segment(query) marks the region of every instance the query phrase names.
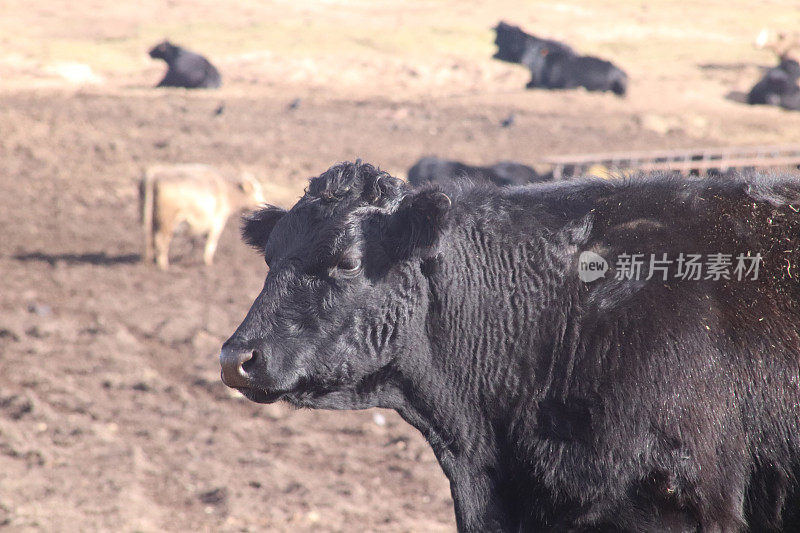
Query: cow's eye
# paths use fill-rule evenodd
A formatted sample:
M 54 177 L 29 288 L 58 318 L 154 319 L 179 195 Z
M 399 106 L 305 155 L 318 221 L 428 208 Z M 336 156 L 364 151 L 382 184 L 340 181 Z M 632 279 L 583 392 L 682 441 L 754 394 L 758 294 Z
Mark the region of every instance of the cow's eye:
M 348 256 L 343 256 L 338 262 L 336 266 L 332 269 L 331 274 L 334 276 L 338 275 L 345 276 L 352 276 L 357 274 L 361 269 L 361 262 L 360 258 Z

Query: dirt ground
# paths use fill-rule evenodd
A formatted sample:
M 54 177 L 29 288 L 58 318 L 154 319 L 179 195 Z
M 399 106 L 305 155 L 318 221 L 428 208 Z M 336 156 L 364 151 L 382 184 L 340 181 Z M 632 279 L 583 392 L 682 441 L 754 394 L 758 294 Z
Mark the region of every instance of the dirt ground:
M 550 155 L 599 151 L 800 142 L 800 113 L 742 105 L 729 95 L 747 90 L 774 59 L 751 45 L 760 27 L 800 28 L 800 13 L 793 1 L 761 3 L 757 11 L 749 1 L 495 2 L 369 0 L 200 2 L 142 0 L 127 5 L 96 0 L 3 1 L 0 17 L 0 527 L 15 531 L 453 531 L 455 526 L 448 484 L 422 437 L 391 411 L 315 412 L 252 404 L 221 385 L 217 350 L 243 317 L 262 284 L 266 266 L 237 238 L 236 223 L 229 222 L 212 268 L 201 265 L 199 245 L 181 237 L 173 244 L 173 268 L 165 273 L 140 263 L 142 232 L 138 222 L 137 183 L 143 167 L 154 162 L 200 162 L 214 164 L 230 174 L 249 167 L 265 182 L 272 203 L 290 207 L 308 180 L 336 162 L 360 157 L 400 176 L 422 155 L 433 154 L 481 164 L 508 158 L 535 165 Z M 568 41 L 581 51 L 610 58 L 630 73 L 628 98 L 582 92 L 525 91 L 526 70 L 492 60 L 492 26 L 500 19 L 520 24 L 532 32 Z M 149 59 L 145 51 L 164 36 L 206 54 L 221 69 L 224 87 L 217 91 L 154 90 L 164 66 Z M 500 124 L 513 113 L 511 127 Z

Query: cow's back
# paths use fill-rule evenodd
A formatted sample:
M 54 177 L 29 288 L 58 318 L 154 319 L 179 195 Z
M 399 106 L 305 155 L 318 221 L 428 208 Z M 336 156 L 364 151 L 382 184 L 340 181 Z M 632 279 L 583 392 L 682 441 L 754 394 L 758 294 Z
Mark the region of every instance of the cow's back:
M 150 174 L 154 184 L 154 220 L 157 226 L 167 225 L 171 226 L 185 221 L 193 231 L 200 233 L 208 231 L 216 219 L 222 216 L 226 218 L 230 209 L 229 200 L 229 184 L 217 170 L 207 165 L 177 165 L 153 168 Z
M 174 65 L 170 65 L 170 69 L 175 71 L 182 79 L 182 85 L 188 88 L 219 88 L 221 84 L 221 78 L 217 69 L 204 57 L 196 53 L 181 49 Z

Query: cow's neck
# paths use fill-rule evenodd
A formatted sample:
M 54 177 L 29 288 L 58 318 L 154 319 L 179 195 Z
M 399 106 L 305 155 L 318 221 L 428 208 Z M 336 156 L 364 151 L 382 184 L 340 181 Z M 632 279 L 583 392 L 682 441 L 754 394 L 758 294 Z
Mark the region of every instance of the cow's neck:
M 409 378 L 405 393 L 406 403 L 400 414 L 427 438 L 450 482 L 461 530 L 513 529 L 531 502 L 518 502 L 515 495 L 523 492 L 508 484 L 525 465 L 516 463 L 517 454 L 512 444 L 518 432 L 529 434 L 535 427 L 539 402 L 543 397 L 557 393 L 562 384 L 554 382 L 552 368 L 563 354 L 570 352 L 570 332 L 575 319 L 574 296 L 566 295 L 568 283 L 547 273 L 567 271 L 563 246 L 553 246 L 547 237 L 531 235 L 527 241 L 512 245 L 493 242 L 491 236 L 466 227 L 454 242 L 462 244 L 444 249 L 434 265 L 428 265 L 428 310 L 424 327 L 427 343 L 423 361 L 408 371 Z
M 498 444 L 498 439 L 491 421 L 484 411 L 485 406 L 476 405 L 473 397 L 464 394 L 455 385 L 459 383 L 431 366 L 415 379 L 401 387 L 405 401 L 397 410 L 404 419 L 419 430 L 431 446 L 450 484 L 459 531 L 510 531 L 519 521 L 518 514 L 514 510 L 520 507 L 517 501 L 507 498 L 510 492 L 504 481 L 509 475 L 498 462 L 499 454 L 504 454 L 503 446 Z
M 421 337 L 427 345 L 425 371 L 413 379 L 415 383 L 430 381 L 431 395 L 452 392 L 455 396 L 452 401 L 457 408 L 473 409 L 491 425 L 502 425 L 507 414 L 519 408 L 519 402 L 532 396 L 543 397 L 559 386 L 547 370 L 558 356 L 571 351 L 570 333 L 578 316 L 575 291 L 570 287 L 579 280 L 560 279 L 556 273 L 568 272 L 563 246 L 555 247 L 546 237 L 530 235 L 527 242 L 494 242 L 491 236 L 472 228 L 463 230 L 454 242 L 462 244 L 444 249 L 433 266 L 427 265 L 427 311 Z M 433 397 L 438 405 L 447 405 L 445 399 Z M 440 392 L 442 382 L 448 384 L 447 391 Z

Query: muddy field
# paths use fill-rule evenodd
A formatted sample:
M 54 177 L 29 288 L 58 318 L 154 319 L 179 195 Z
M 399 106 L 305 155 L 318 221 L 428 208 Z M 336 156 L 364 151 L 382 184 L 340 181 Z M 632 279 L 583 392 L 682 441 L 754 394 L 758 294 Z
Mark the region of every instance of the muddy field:
M 143 167 L 154 162 L 213 163 L 231 175 L 246 167 L 264 181 L 271 202 L 290 207 L 308 180 L 338 161 L 361 158 L 401 176 L 421 155 L 436 154 L 478 164 L 510 159 L 536 165 L 545 156 L 579 152 L 800 142 L 800 113 L 737 104 L 735 94 L 747 90 L 774 59 L 751 45 L 760 26 L 800 27 L 800 15 L 791 2 L 770 2 L 755 10 L 745 0 L 694 3 L 650 2 L 479 3 L 444 1 L 239 2 L 233 7 L 204 2 L 144 0 L 128 7 L 93 1 L 4 2 L 0 19 L 0 486 L 0 527 L 15 531 L 453 531 L 454 523 L 448 484 L 422 437 L 392 412 L 314 412 L 251 404 L 220 384 L 218 348 L 240 321 L 261 286 L 266 266 L 238 240 L 234 220 L 226 228 L 213 267 L 202 266 L 198 244 L 179 237 L 172 248 L 173 269 L 163 273 L 140 263 L 142 234 L 137 208 L 137 183 Z M 610 58 L 628 71 L 632 89 L 626 99 L 580 91 L 553 93 L 523 90 L 528 75 L 523 68 L 492 61 L 492 25 L 502 18 L 539 33 L 568 41 L 582 51 Z M 164 68 L 146 57 L 146 48 L 166 36 L 208 55 L 221 69 L 224 87 L 217 91 L 153 90 Z M 510 128 L 500 123 L 513 114 Z

